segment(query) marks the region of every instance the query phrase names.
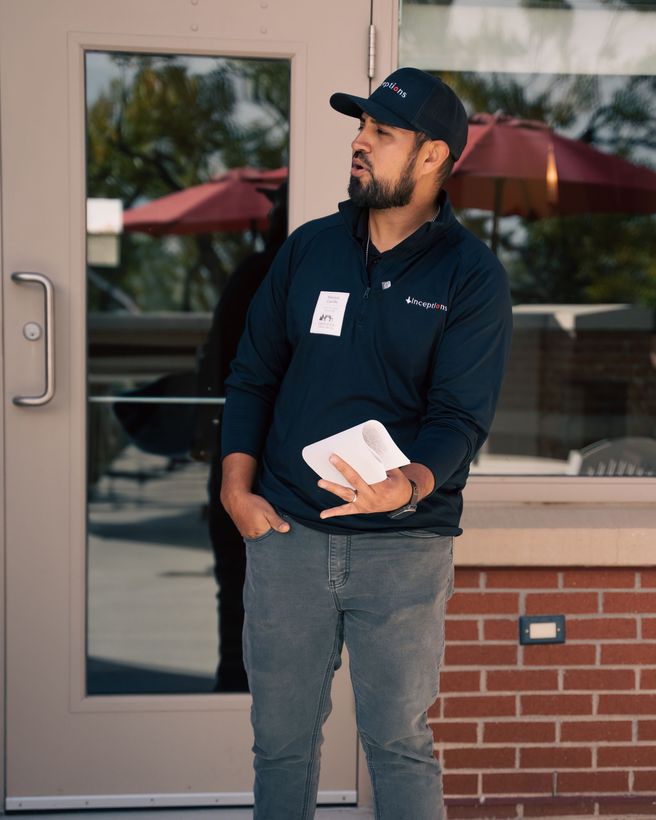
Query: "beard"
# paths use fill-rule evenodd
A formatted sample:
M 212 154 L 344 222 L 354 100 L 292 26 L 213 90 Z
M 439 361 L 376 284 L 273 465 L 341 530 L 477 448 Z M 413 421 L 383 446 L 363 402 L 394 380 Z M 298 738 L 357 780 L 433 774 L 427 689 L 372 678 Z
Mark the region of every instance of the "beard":
M 370 166 L 366 164 L 369 174 L 369 181 L 367 185 L 363 185 L 361 177 L 350 176 L 348 192 L 350 198 L 356 206 L 379 210 L 404 206 L 408 205 L 414 192 L 416 183 L 412 175 L 416 162 L 418 152 L 416 150 L 409 158 L 398 179 L 394 182 L 383 181 L 376 178 Z M 355 158 L 364 163 L 363 157 L 356 152 Z

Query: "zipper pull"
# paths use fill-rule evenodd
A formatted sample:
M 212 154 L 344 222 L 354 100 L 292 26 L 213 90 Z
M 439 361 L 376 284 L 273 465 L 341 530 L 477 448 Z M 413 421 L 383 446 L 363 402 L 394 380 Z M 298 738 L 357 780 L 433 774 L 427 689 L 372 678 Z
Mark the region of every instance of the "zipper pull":
M 367 286 L 364 292 L 363 297 L 366 300 L 368 298 L 371 288 L 370 286 Z

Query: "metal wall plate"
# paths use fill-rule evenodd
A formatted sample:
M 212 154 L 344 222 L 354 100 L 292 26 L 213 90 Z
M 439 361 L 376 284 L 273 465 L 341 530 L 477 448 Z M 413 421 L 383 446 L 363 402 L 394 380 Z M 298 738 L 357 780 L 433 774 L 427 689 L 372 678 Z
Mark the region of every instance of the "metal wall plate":
M 566 638 L 565 619 L 565 615 L 538 615 L 534 616 L 521 616 L 519 619 L 519 641 L 521 645 L 556 643 L 564 643 Z

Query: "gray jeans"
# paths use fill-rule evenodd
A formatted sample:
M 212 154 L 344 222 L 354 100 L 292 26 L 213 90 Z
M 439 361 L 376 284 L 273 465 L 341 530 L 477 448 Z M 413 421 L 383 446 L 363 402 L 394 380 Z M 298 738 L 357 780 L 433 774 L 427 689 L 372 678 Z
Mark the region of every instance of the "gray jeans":
M 322 726 L 331 709 L 330 688 L 344 641 L 348 647 L 358 730 L 368 762 L 377 820 L 442 820 L 444 815 L 440 767 L 433 755 L 433 735 L 427 724 L 427 711 L 438 693 L 438 674 L 444 646 L 444 616 L 453 581 L 452 538 L 435 535 L 424 530 L 332 536 L 290 521 L 291 531 L 283 534 L 273 531 L 246 542 L 247 564 L 245 587 L 244 659 L 253 698 L 252 717 L 255 739 L 255 820 L 311 820 L 315 814 Z

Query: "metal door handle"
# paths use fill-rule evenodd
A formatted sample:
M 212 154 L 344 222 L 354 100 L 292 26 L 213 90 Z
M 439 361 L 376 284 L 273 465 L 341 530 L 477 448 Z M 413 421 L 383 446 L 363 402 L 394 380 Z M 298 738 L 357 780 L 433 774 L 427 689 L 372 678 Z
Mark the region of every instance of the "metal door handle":
M 45 405 L 53 398 L 55 390 L 54 324 L 54 287 L 50 279 L 43 274 L 30 272 L 15 272 L 10 275 L 12 280 L 17 283 L 36 283 L 44 287 L 45 299 L 44 321 L 45 325 L 45 390 L 40 396 L 16 396 L 12 399 L 14 404 L 20 406 L 36 406 Z

